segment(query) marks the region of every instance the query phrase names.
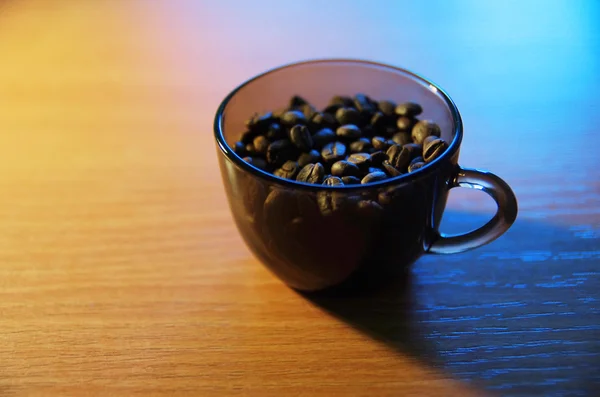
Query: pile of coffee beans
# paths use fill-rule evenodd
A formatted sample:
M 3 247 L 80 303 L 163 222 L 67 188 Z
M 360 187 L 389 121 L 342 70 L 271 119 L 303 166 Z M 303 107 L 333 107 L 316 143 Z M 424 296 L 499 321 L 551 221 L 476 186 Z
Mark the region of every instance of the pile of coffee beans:
M 415 171 L 437 158 L 448 148 L 448 143 L 440 137 L 440 127 L 432 121 L 418 118 L 423 110 L 420 104 L 409 102 L 397 104 L 387 100 L 376 101 L 363 94 L 352 96 L 334 96 L 326 107 L 320 111 L 300 96 L 293 96 L 285 108 L 260 115 L 256 114 L 246 122 L 247 129 L 233 148 L 249 164 L 282 178 L 308 183 L 333 186 L 371 183 Z

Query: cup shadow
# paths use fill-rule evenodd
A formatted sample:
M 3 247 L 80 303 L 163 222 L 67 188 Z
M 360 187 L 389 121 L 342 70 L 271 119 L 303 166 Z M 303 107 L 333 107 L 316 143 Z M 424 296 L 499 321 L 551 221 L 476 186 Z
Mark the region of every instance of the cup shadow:
M 588 395 L 593 390 L 600 390 L 600 253 L 600 231 L 591 224 L 572 227 L 528 220 L 518 220 L 504 236 L 487 246 L 465 253 L 445 256 L 427 255 L 418 260 L 405 278 L 395 280 L 381 290 L 354 296 L 301 294 L 307 299 L 332 315 L 401 353 L 413 356 L 432 366 L 446 370 L 463 380 L 476 382 L 489 390 L 499 391 L 504 395 Z M 487 220 L 485 216 L 446 210 L 443 230 L 467 231 Z

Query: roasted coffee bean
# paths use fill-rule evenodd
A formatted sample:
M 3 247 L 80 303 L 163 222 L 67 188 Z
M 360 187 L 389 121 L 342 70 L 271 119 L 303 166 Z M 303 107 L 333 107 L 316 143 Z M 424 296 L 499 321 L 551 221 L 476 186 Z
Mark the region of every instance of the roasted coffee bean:
M 298 124 L 293 126 L 290 130 L 290 134 L 289 132 L 291 142 L 299 149 L 304 152 L 308 151 L 312 148 L 313 144 L 312 137 L 309 130 L 307 126 Z
M 377 167 L 369 167 L 367 174 L 368 173 L 383 172 L 385 171 L 381 168 Z
M 423 146 L 423 158 L 427 164 L 428 163 L 434 160 L 438 157 L 448 149 L 448 144 L 441 138 L 434 136 L 430 136 L 425 139 Z
M 370 98 L 366 95 L 361 93 L 355 95 L 354 99 L 354 103 L 357 110 L 364 116 L 369 116 L 373 114 L 377 109 L 377 104 Z
M 324 112 L 315 112 L 310 120 L 313 127 L 317 130 L 321 128 L 334 128 L 337 126 L 337 122 L 335 118 L 332 114 Z
M 385 172 L 391 177 L 395 177 L 403 174 L 402 173 L 402 172 L 397 169 L 390 164 L 387 160 L 382 163 L 382 166 Z
M 401 131 L 405 131 L 410 133 L 411 129 L 413 128 L 417 121 L 414 119 L 402 116 L 397 119 L 396 124 L 397 129 Z
M 271 141 L 272 141 L 285 138 L 285 132 L 281 125 L 277 123 L 272 123 L 268 128 L 265 134 L 266 137 Z
M 362 133 L 360 128 L 355 125 L 350 124 L 346 124 L 339 127 L 336 131 L 336 135 L 341 138 L 346 140 L 353 141 L 360 138 Z
M 407 144 L 412 143 L 412 141 L 410 133 L 404 132 L 397 132 L 399 133 L 394 134 L 392 138 L 392 139 L 396 144 L 403 145 Z
M 381 151 L 376 151 L 378 152 L 371 153 L 371 165 L 377 167 L 381 165 L 383 161 L 387 160 L 388 158 L 387 154 L 385 152 Z
M 248 156 L 256 156 L 260 154 L 257 152 L 256 151 L 253 143 L 246 144 L 245 151 Z
M 390 147 L 390 143 L 389 140 L 383 137 L 379 136 L 374 136 L 371 141 L 373 148 L 377 151 L 385 151 Z
M 345 160 L 341 160 L 334 163 L 331 167 L 331 173 L 335 176 L 341 177 L 346 176 L 357 176 L 360 172 L 359 167 L 355 164 Z
M 311 150 L 311 151 L 303 153 L 298 157 L 297 162 L 298 164 L 301 168 L 307 165 L 307 164 L 314 163 L 318 162 L 320 159 L 320 154 L 319 152 L 315 150 Z
M 297 124 L 306 124 L 307 121 L 305 116 L 302 111 L 296 110 L 291 110 L 286 112 L 281 116 L 280 121 L 284 126 L 291 127 Z
M 412 102 L 406 102 L 398 105 L 395 110 L 395 113 L 400 116 L 414 117 L 422 113 L 423 109 L 422 108 L 419 104 Z
M 410 154 L 411 160 L 417 157 L 421 156 L 423 150 L 423 146 L 419 144 L 413 143 L 409 143 L 402 146 L 406 149 L 409 150 Z
M 378 108 L 384 115 L 389 116 L 393 116 L 395 113 L 395 109 L 397 105 L 393 102 L 388 100 L 383 100 L 378 102 Z
M 292 108 L 297 108 L 307 104 L 309 104 L 310 103 L 300 96 L 296 95 L 295 95 L 290 99 L 289 104 L 289 108 L 294 109 Z
M 330 104 L 326 106 L 323 110 L 324 113 L 330 114 L 334 116 L 339 109 L 344 107 L 344 105 L 342 104 L 336 103 L 334 104 Z
M 426 164 L 421 157 L 417 157 L 409 164 L 408 168 L 408 172 L 413 172 L 421 168 L 426 165 Z
M 335 115 L 338 122 L 342 125 L 348 124 L 352 124 L 356 125 L 361 124 L 362 119 L 358 110 L 348 107 L 344 107 L 337 110 Z
M 379 131 L 385 132 L 385 127 L 389 125 L 389 121 L 390 119 L 389 117 L 384 115 L 383 113 L 378 111 L 374 113 L 370 120 L 370 124 L 373 128 L 374 130 Z
M 313 106 L 309 104 L 306 104 L 299 107 L 298 110 L 302 111 L 302 112 L 307 120 L 310 120 L 316 112 L 317 111 Z
M 349 150 L 351 153 L 355 153 L 364 152 L 372 148 L 371 140 L 367 138 L 361 138 L 349 144 Z
M 255 137 L 253 141 L 253 145 L 254 149 L 255 152 L 260 154 L 265 155 L 270 144 L 269 140 L 264 136 L 262 135 L 258 135 L 260 136 Z
M 363 170 L 367 170 L 370 167 L 371 163 L 371 158 L 370 154 L 366 153 L 355 153 L 348 156 L 347 161 L 356 165 L 359 169 Z
M 265 160 L 261 158 L 255 157 L 244 157 L 243 160 L 249 164 L 253 165 L 253 166 L 262 170 L 264 170 L 267 168 L 267 164 Z
M 418 156 L 414 158 L 413 159 L 410 164 L 416 163 L 419 162 L 424 162 L 423 158 L 420 156 Z
M 375 135 L 376 131 L 371 125 L 367 124 L 367 125 L 362 126 L 361 130 L 362 132 L 362 136 L 365 137 L 371 138 Z
M 251 131 L 246 131 L 241 135 L 240 139 L 240 143 L 241 142 L 245 145 L 250 144 L 253 142 L 254 136 L 255 138 L 258 134 L 258 133 Z
M 353 176 L 345 176 L 341 178 L 342 182 L 347 185 L 354 184 L 360 184 L 361 181 L 362 180 L 357 177 Z
M 326 216 L 330 216 L 335 212 L 340 210 L 344 207 L 346 199 L 346 195 L 340 192 L 336 192 L 322 191 L 317 194 L 317 203 L 319 208 L 322 215 Z
M 346 155 L 346 148 L 344 144 L 340 142 L 332 142 L 325 145 L 321 151 L 321 155 L 324 161 L 331 163 L 344 159 Z
M 245 149 L 245 145 L 243 142 L 239 141 L 237 142 L 236 142 L 233 149 L 234 149 L 234 152 L 240 156 L 244 157 L 246 153 Z
M 336 139 L 336 135 L 331 129 L 327 128 L 323 128 L 316 133 L 312 136 L 314 148 L 315 147 L 319 149 L 329 143 L 334 141 Z
M 274 165 L 279 166 L 289 160 L 297 158 L 297 150 L 295 146 L 287 139 L 280 139 L 282 140 L 277 140 L 271 143 L 268 148 L 266 157 L 268 162 Z
M 333 97 L 332 97 L 329 103 L 329 105 L 340 105 L 344 107 L 353 107 L 355 106 L 353 98 L 352 98 L 348 96 L 341 96 L 337 95 Z
M 250 119 L 246 121 L 246 125 L 249 130 L 255 133 L 262 133 L 266 132 L 268 126 L 272 123 L 276 121 L 276 118 L 274 117 L 272 112 L 268 112 L 260 116 L 257 112 Z
M 395 144 L 388 149 L 386 153 L 388 157 L 389 164 L 390 164 L 395 168 L 401 171 L 406 170 L 407 167 L 411 160 L 411 156 L 410 151 L 403 146 Z
M 412 138 L 415 143 L 419 144 L 423 144 L 424 140 L 429 136 L 433 136 L 440 137 L 441 133 L 440 127 L 435 123 L 429 120 L 420 120 L 412 129 Z
M 319 184 L 322 182 L 325 172 L 324 168 L 321 163 L 314 163 L 308 164 L 302 168 L 296 178 L 296 181 L 308 183 Z
M 286 179 L 295 179 L 299 171 L 299 165 L 294 161 L 289 160 L 291 161 L 286 161 L 280 168 L 274 171 L 274 174 L 279 177 Z
M 358 214 L 364 219 L 368 220 L 370 222 L 374 221 L 383 214 L 383 209 L 380 204 L 373 200 L 360 200 L 357 205 Z
M 368 174 L 362 178 L 361 183 L 361 184 L 365 184 L 383 180 L 387 179 L 387 175 L 383 172 L 381 171 L 377 171 Z
M 328 186 L 340 186 L 344 185 L 342 179 L 336 176 L 329 176 L 325 178 L 322 184 Z

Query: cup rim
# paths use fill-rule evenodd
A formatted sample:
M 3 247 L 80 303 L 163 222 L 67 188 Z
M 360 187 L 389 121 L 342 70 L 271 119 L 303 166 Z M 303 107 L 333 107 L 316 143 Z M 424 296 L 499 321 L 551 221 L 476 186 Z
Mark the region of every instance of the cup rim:
M 447 92 L 434 82 L 416 73 L 406 69 L 379 62 L 360 59 L 344 58 L 325 58 L 323 59 L 312 59 L 284 64 L 267 70 L 243 82 L 229 93 L 223 100 L 217 110 L 213 125 L 214 132 L 217 145 L 226 157 L 243 170 L 259 178 L 264 179 L 271 183 L 290 188 L 316 192 L 326 190 L 362 191 L 372 189 L 378 189 L 412 182 L 425 177 L 435 171 L 438 166 L 447 159 L 451 158 L 458 150 L 462 141 L 463 125 L 459 110 Z M 281 178 L 251 165 L 245 161 L 227 144 L 223 132 L 223 114 L 231 99 L 243 88 L 254 81 L 278 71 L 304 65 L 319 64 L 326 64 L 328 63 L 349 63 L 357 65 L 382 67 L 406 74 L 418 81 L 429 85 L 430 89 L 437 91 L 445 102 L 449 109 L 455 126 L 454 136 L 447 150 L 440 156 L 416 171 L 364 185 L 359 184 L 355 185 L 332 186 L 312 184 Z

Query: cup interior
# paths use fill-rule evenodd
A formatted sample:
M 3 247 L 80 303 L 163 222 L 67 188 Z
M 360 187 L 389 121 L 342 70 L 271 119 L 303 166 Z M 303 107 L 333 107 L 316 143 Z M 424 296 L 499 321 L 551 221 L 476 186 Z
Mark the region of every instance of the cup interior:
M 457 108 L 447 94 L 433 83 L 409 71 L 385 65 L 365 61 L 343 60 L 324 60 L 303 62 L 281 67 L 267 72 L 247 82 L 236 89 L 225 99 L 217 115 L 215 130 L 219 142 L 228 146 L 224 150 L 229 157 L 238 157 L 231 148 L 245 130 L 245 121 L 255 113 L 263 113 L 276 110 L 286 105 L 292 96 L 299 95 L 318 108 L 324 108 L 334 95 L 354 96 L 358 93 L 366 94 L 375 100 L 390 100 L 398 103 L 412 101 L 422 105 L 424 111 L 418 118 L 432 120 L 440 126 L 442 138 L 451 144 L 446 154 L 456 151 L 461 139 L 462 129 L 460 118 Z

